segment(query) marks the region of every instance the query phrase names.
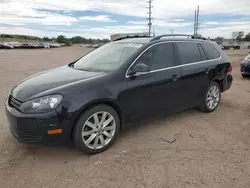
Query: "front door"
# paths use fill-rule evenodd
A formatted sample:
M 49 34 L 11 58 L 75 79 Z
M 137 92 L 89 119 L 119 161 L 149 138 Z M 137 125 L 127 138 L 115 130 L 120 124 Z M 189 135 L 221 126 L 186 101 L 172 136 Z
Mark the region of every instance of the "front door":
M 178 66 L 175 56 L 175 51 L 172 43 L 165 43 L 161 44 L 157 44 L 150 48 L 139 57 L 133 65 L 131 69 L 138 63 L 143 63 L 149 66 L 150 72 L 147 74 L 140 75 L 135 77 L 126 77 L 126 90 L 122 92 L 120 98 L 123 109 L 125 119 L 129 121 L 132 120 L 137 120 L 152 117 L 159 115 L 163 113 L 169 113 L 174 111 L 179 108 L 179 97 L 181 97 L 179 80 L 180 74 L 180 68 L 175 66 Z

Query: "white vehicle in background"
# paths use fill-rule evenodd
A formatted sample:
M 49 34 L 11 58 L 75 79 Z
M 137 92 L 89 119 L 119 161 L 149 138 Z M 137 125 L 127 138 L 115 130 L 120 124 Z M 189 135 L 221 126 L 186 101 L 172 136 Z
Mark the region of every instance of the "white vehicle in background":
M 224 47 L 223 45 L 219 45 L 219 46 L 223 51 Z
M 98 44 L 92 44 L 92 48 L 99 48 L 101 46 Z
M 50 48 L 50 45 L 45 43 L 43 45 L 44 48 Z
M 13 49 L 14 47 L 14 46 L 7 42 L 4 42 L 3 45 L 6 46 L 7 49 Z

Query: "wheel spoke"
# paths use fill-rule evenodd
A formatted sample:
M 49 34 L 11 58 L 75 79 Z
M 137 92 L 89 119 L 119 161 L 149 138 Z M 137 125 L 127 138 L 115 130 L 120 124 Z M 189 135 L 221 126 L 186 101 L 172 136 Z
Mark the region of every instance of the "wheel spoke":
M 107 126 L 104 128 L 102 129 L 106 131 L 107 131 L 116 129 L 115 128 L 115 126 L 113 125 L 111 126 Z
M 85 144 L 88 145 L 89 145 L 90 142 L 94 140 L 93 139 L 97 136 L 97 134 L 93 134 L 86 140 Z
M 109 138 L 113 137 L 112 136 L 111 134 L 106 131 L 104 131 L 103 134 Z
M 101 146 L 105 146 L 104 138 L 102 134 L 101 134 L 99 138 L 100 138 Z
M 211 101 L 212 99 L 213 98 L 209 96 L 207 99 L 207 101 Z
M 96 129 L 96 125 L 92 123 L 89 121 L 88 120 L 85 124 L 91 128 L 95 130 Z
M 95 138 L 94 145 L 93 146 L 95 150 L 97 148 L 98 140 L 99 140 L 99 136 L 97 136 Z
M 216 103 L 217 102 L 213 101 L 213 105 L 212 105 L 214 109 L 216 107 Z
M 213 94 L 214 94 L 217 88 L 215 87 L 217 86 L 213 86 Z
M 100 124 L 101 126 L 104 122 L 107 116 L 107 112 L 104 112 L 102 116 L 102 118 L 100 122 Z
M 219 95 L 219 90 L 217 88 L 214 94 L 215 95 Z
M 208 102 L 208 106 L 211 110 L 212 109 L 212 105 L 213 101 L 212 100 Z
M 94 122 L 96 126 L 99 125 L 99 121 L 97 113 L 96 112 L 93 116 L 94 118 Z
M 87 132 L 83 131 L 82 133 L 82 136 L 87 136 L 92 134 L 95 133 L 95 130 L 90 130 L 92 131 L 85 131 Z
M 108 125 L 114 120 L 112 116 L 110 117 L 108 117 L 110 118 L 103 123 L 103 128 L 104 128 Z

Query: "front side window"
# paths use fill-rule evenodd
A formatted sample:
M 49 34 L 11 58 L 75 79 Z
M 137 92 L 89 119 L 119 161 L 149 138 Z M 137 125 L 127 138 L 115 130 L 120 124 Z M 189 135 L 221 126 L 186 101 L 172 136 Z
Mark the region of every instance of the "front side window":
M 118 43 L 109 43 L 91 52 L 80 59 L 73 65 L 75 69 L 97 72 L 108 72 L 113 71 L 117 69 L 123 65 L 127 59 L 131 57 L 142 45 L 142 44 L 119 43 Z
M 173 45 L 172 43 L 166 43 L 164 44 L 158 44 L 150 48 L 140 56 L 141 57 L 137 60 L 136 64 L 141 63 L 148 65 L 151 72 L 152 71 L 170 67 L 175 66 L 174 50 Z
M 182 63 L 185 64 L 197 62 L 202 61 L 200 51 L 197 43 L 187 42 L 178 42 L 176 43 L 181 59 L 182 59 Z

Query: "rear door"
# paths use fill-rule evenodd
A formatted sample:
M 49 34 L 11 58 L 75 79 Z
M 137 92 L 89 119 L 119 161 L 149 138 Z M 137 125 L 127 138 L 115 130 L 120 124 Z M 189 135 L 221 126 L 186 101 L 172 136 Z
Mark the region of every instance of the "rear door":
M 138 63 L 143 63 L 149 66 L 150 72 L 147 74 L 140 75 L 136 77 L 126 77 L 126 90 L 122 93 L 120 98 L 123 108 L 125 119 L 130 120 L 136 120 L 150 117 L 159 115 L 162 113 L 168 113 L 174 111 L 178 108 L 178 96 L 180 96 L 180 89 L 179 82 L 178 78 L 180 77 L 180 68 L 175 66 L 179 65 L 178 64 L 175 57 L 175 52 L 173 44 L 171 42 L 167 42 L 169 43 L 157 44 L 151 47 L 142 54 L 135 62 L 131 68 Z
M 208 74 L 209 72 L 209 64 L 205 61 L 207 61 L 207 57 L 200 45 L 199 43 L 191 42 L 176 42 L 177 50 L 180 58 L 181 64 L 181 81 L 183 86 L 182 89 L 183 97 L 182 99 L 183 107 L 186 107 L 194 105 L 199 103 L 203 98 L 205 91 L 210 83 Z

